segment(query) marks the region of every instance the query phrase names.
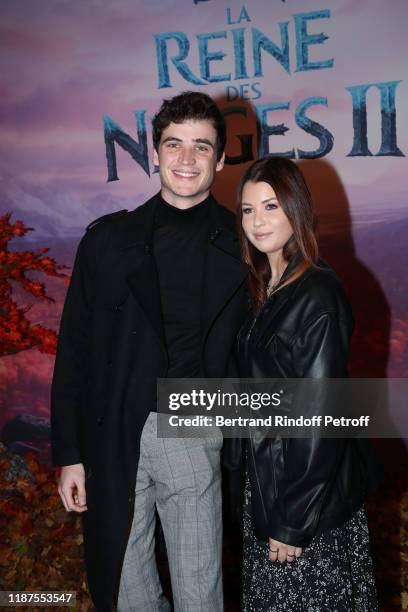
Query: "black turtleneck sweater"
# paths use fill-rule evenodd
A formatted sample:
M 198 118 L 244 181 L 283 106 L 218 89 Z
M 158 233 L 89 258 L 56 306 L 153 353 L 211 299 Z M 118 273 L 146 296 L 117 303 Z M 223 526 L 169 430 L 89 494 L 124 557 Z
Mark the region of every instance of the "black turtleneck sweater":
M 209 233 L 210 213 L 209 198 L 185 211 L 168 204 L 160 195 L 156 211 L 154 235 L 154 252 L 158 273 L 163 320 L 169 363 L 168 377 L 190 378 L 202 375 L 200 364 L 201 336 L 201 298 L 203 273 Z

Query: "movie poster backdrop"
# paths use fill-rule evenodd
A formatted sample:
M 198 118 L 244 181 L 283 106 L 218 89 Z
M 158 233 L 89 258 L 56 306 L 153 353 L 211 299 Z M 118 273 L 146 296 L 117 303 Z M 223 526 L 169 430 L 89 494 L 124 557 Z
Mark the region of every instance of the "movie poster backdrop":
M 407 263 L 407 166 L 408 140 L 407 34 L 408 6 L 405 0 L 354 2 L 350 0 L 249 0 L 245 2 L 218 0 L 123 0 L 117 1 L 3 0 L 0 7 L 2 76 L 0 108 L 1 186 L 0 215 L 12 212 L 7 224 L 3 216 L 2 257 L 13 252 L 22 268 L 36 249 L 48 247 L 50 256 L 69 274 L 75 251 L 87 224 L 99 216 L 119 210 L 136 208 L 159 189 L 158 173 L 152 162 L 151 119 L 163 100 L 185 90 L 199 90 L 216 98 L 226 118 L 228 133 L 226 168 L 217 176 L 214 192 L 219 201 L 234 210 L 238 179 L 250 162 L 263 155 L 282 155 L 297 161 L 306 175 L 315 200 L 322 253 L 343 279 L 354 306 L 356 324 L 350 368 L 354 377 L 404 377 L 408 376 Z M 57 329 L 68 281 L 43 271 L 26 273 L 33 285 L 24 287 L 22 276 L 2 273 L 2 355 L 0 361 L 1 427 L 21 414 L 49 419 L 49 387 L 53 365 L 53 334 Z M 24 344 L 24 320 L 43 336 L 41 342 Z M 46 300 L 38 283 L 45 283 L 46 294 L 56 301 Z M 24 233 L 17 221 L 32 229 Z

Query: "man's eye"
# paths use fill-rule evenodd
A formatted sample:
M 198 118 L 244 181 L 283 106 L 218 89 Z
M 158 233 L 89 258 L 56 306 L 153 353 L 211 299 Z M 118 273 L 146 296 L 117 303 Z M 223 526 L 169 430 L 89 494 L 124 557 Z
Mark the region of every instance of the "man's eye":
M 168 143 L 167 147 L 170 148 L 174 148 L 178 147 L 178 143 Z
M 250 213 L 252 209 L 249 207 L 246 207 L 242 208 L 243 215 L 244 214 L 248 214 Z
M 200 152 L 207 152 L 209 150 L 207 146 L 203 145 L 198 145 L 197 148 Z

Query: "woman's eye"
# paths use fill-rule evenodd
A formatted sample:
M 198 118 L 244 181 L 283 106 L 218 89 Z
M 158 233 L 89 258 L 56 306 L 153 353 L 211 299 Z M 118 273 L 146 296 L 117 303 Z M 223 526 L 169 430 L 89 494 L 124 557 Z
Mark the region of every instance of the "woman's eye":
M 252 209 L 248 207 L 246 207 L 242 208 L 243 215 L 244 214 L 248 214 L 250 213 Z
M 265 209 L 268 210 L 272 210 L 277 208 L 277 205 L 273 203 L 268 203 L 270 204 L 266 204 Z

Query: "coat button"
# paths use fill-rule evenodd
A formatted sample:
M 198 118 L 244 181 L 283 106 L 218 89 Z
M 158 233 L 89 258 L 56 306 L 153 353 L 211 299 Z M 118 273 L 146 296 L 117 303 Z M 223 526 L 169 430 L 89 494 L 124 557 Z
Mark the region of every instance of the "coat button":
M 129 496 L 128 501 L 129 503 L 133 503 L 134 499 L 134 495 L 130 495 L 132 496 Z
M 97 425 L 100 425 L 98 426 L 102 425 L 103 421 L 103 416 L 99 416 L 97 419 Z
M 107 367 L 112 367 L 113 363 L 110 359 L 106 364 Z
M 114 311 L 116 312 L 120 312 L 122 310 L 122 306 L 118 304 L 116 305 L 114 305 Z

